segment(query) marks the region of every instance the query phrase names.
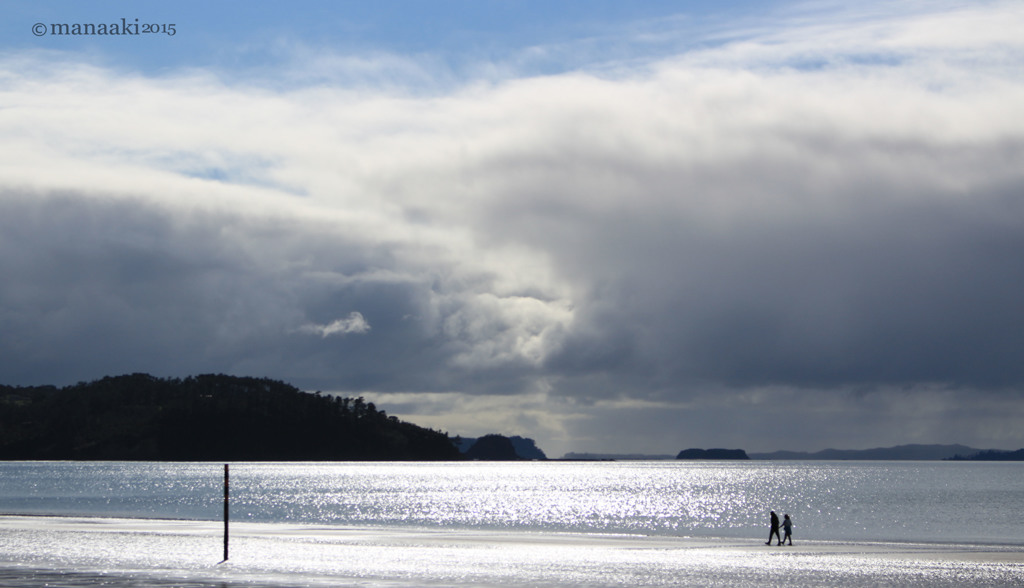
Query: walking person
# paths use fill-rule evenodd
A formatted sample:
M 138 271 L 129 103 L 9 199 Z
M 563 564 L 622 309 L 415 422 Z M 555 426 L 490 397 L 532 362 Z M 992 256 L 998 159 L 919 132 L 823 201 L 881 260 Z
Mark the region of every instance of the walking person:
M 789 515 L 785 513 L 784 518 L 782 523 L 782 527 L 784 532 L 784 536 L 780 543 L 786 542 L 788 539 L 788 545 L 792 546 L 792 521 Z
M 771 544 L 772 536 L 774 536 L 778 541 L 777 545 L 781 545 L 782 541 L 779 532 L 779 519 L 777 515 L 774 511 L 771 511 L 770 516 L 770 529 L 769 540 L 764 544 L 769 545 Z

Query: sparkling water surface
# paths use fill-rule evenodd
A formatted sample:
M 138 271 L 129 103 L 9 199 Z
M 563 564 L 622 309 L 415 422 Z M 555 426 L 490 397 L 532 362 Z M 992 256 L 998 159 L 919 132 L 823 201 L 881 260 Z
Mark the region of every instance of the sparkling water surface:
M 223 463 L 81 462 L 0 462 L 0 514 L 0 548 L 0 585 L 30 588 L 103 586 L 191 586 L 202 588 L 353 586 L 533 586 L 732 586 L 1024 586 L 1024 464 L 943 462 L 621 462 L 425 463 L 231 463 L 231 559 L 222 563 Z M 768 510 L 791 514 L 795 522 L 795 547 L 765 547 Z
M 1024 464 L 1000 462 L 621 462 L 238 463 L 230 465 L 231 517 L 236 521 L 330 525 L 517 531 L 611 533 L 701 537 L 753 537 L 765 534 L 768 510 L 793 516 L 795 537 L 804 539 L 999 543 L 1024 546 Z M 21 514 L 219 520 L 223 512 L 223 464 L 131 462 L 0 462 L 0 513 Z

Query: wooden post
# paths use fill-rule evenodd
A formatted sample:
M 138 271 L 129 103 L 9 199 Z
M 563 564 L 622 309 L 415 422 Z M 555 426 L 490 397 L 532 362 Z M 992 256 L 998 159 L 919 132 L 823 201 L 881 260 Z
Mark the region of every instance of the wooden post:
M 224 544 L 223 561 L 227 561 L 229 556 L 229 467 L 227 463 L 224 466 Z

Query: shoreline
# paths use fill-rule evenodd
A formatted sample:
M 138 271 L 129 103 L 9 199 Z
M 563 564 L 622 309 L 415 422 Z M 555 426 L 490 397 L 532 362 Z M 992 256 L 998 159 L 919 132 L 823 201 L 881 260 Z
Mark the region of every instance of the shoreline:
M 318 523 L 288 522 L 257 522 L 232 520 L 230 526 L 233 534 L 237 528 L 277 530 L 286 535 L 323 532 L 334 534 L 341 533 L 389 535 L 400 536 L 410 534 L 422 535 L 447 534 L 470 537 L 573 537 L 599 540 L 603 538 L 627 540 L 681 542 L 700 544 L 709 543 L 727 543 L 767 549 L 768 545 L 756 538 L 748 537 L 654 534 L 597 531 L 591 532 L 459 528 L 449 529 L 438 527 L 411 526 L 337 525 Z M 996 540 L 988 541 L 959 541 L 886 539 L 876 540 L 844 539 L 804 539 L 794 535 L 794 547 L 824 549 L 831 547 L 841 550 L 845 546 L 860 546 L 872 551 L 929 549 L 974 552 L 1019 553 L 1024 562 L 1024 544 Z M 223 527 L 223 520 L 164 517 L 145 517 L 113 516 L 98 514 L 69 514 L 0 512 L 0 531 L 9 524 L 20 525 L 19 519 L 65 521 L 61 526 L 72 527 L 105 520 L 103 528 L 108 530 L 120 525 L 131 529 L 147 522 L 157 526 L 168 524 L 173 527 L 166 530 L 203 529 L 206 533 L 208 527 L 219 532 Z
M 793 546 L 768 546 L 760 539 L 677 537 L 641 535 L 343 527 L 281 523 L 231 523 L 231 559 L 222 563 L 222 523 L 217 521 L 6 515 L 0 517 L 0 586 L 53 586 L 56 573 L 64 586 L 145 586 L 233 587 L 238 586 L 483 586 L 619 586 L 730 585 L 734 586 L 831 585 L 1012 586 L 1024 583 L 1024 547 L 1015 545 L 796 540 Z

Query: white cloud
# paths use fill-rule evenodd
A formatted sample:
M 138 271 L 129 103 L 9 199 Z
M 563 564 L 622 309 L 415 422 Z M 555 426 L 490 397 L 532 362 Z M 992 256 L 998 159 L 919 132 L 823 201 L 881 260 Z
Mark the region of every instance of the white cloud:
M 324 325 L 312 324 L 303 325 L 299 330 L 304 333 L 319 335 L 323 338 L 334 336 L 341 336 L 349 334 L 364 334 L 370 331 L 371 327 L 361 313 L 354 311 L 345 318 L 334 320 L 333 322 Z

